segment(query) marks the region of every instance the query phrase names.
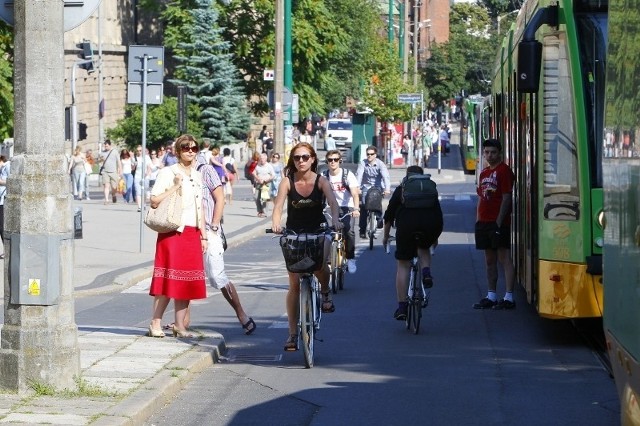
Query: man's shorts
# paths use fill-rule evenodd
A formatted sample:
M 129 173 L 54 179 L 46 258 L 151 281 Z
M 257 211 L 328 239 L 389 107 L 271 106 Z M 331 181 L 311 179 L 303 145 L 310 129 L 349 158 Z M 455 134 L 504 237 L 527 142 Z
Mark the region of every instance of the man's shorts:
M 440 210 L 406 210 L 399 211 L 396 220 L 396 245 L 395 258 L 398 260 L 410 260 L 417 255 L 417 248 L 427 249 L 437 242 L 443 228 L 442 218 Z
M 112 189 L 116 190 L 120 179 L 120 178 L 117 172 L 108 172 L 104 170 L 101 172 L 101 176 L 103 184 L 105 185 L 108 183 L 110 183 Z
M 495 235 L 496 226 L 495 222 L 476 222 L 475 227 L 475 239 L 476 249 L 482 250 L 504 248 L 509 249 L 511 244 L 510 239 L 510 226 L 502 226 L 500 229 L 500 235 Z
M 207 250 L 204 256 L 204 264 L 205 274 L 210 285 L 217 289 L 221 289 L 227 286 L 230 281 L 226 274 L 223 255 L 224 254 L 224 250 L 220 236 L 215 232 L 207 230 L 208 246 Z

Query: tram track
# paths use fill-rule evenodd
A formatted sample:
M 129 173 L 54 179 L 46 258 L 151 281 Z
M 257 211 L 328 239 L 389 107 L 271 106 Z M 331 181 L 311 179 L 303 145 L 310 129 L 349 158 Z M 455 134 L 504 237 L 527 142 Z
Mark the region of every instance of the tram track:
M 611 379 L 614 378 L 612 368 L 607 349 L 605 337 L 601 318 L 588 318 L 586 319 L 575 319 L 571 321 L 578 334 L 608 374 Z

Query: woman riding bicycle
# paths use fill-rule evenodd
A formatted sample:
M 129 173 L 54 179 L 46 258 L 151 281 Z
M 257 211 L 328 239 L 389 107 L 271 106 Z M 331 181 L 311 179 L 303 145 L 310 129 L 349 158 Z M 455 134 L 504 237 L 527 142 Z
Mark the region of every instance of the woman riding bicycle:
M 331 209 L 332 225 L 335 229 L 342 229 L 342 224 L 339 220 L 339 208 L 331 187 L 327 179 L 316 173 L 318 164 L 316 152 L 310 144 L 301 141 L 293 148 L 284 170 L 287 178 L 282 180 L 279 186 L 272 217 L 272 230 L 276 233 L 281 232 L 282 228 L 280 223 L 285 199 L 287 200 L 287 215 L 286 228 L 297 233 L 317 233 L 325 221 L 323 211 L 325 198 Z M 289 336 L 285 344 L 284 350 L 297 350 L 297 319 L 299 296 L 299 277 L 297 273 L 288 272 L 289 280 L 289 287 L 286 299 L 286 304 L 289 328 Z M 335 308 L 329 290 L 329 271 L 325 261 L 322 268 L 314 273 L 321 285 L 322 301 L 322 312 L 333 312 Z M 325 243 L 325 252 L 328 252 L 329 245 Z M 325 253 L 325 259 L 329 253 Z
M 395 257 L 397 261 L 396 288 L 398 303 L 398 307 L 394 314 L 394 318 L 398 320 L 405 320 L 407 313 L 407 296 L 410 266 L 412 258 L 417 254 L 422 271 L 422 280 L 425 288 L 430 288 L 433 284 L 430 268 L 431 264 L 431 255 L 428 247 L 436 244 L 443 228 L 443 213 L 436 195 L 433 207 L 425 208 L 408 208 L 403 201 L 403 185 L 399 185 L 394 191 L 389 201 L 388 207 L 384 215 L 384 227 L 383 246 L 388 245 L 390 228 L 395 220 L 396 232 L 396 248 Z M 407 171 L 407 178 L 412 175 L 423 175 L 423 169 L 418 166 L 408 166 Z

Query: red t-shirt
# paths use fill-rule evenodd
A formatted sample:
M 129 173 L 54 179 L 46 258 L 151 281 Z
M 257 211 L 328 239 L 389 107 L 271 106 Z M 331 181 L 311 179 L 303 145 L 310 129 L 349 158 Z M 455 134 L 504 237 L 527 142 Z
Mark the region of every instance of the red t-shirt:
M 496 222 L 500 209 L 503 194 L 511 194 L 514 181 L 514 176 L 508 165 L 501 161 L 494 169 L 487 167 L 481 171 L 477 193 L 479 197 L 478 214 L 478 220 L 482 222 Z M 510 214 L 505 217 L 502 225 L 506 225 L 510 224 Z

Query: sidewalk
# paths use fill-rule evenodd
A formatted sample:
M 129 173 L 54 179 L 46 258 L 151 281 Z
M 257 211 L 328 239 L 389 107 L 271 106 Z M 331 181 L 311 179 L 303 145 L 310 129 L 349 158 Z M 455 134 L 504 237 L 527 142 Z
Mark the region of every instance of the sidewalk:
M 0 424 L 117 425 L 138 425 L 170 400 L 193 376 L 214 363 L 226 351 L 224 337 L 216 333 L 209 333 L 198 338 L 182 340 L 172 338 L 154 339 L 145 336 L 146 329 L 130 327 L 88 327 L 78 323 L 78 340 L 81 353 L 81 390 L 74 394 L 36 395 L 28 397 L 0 393 Z M 75 240 L 74 281 L 76 298 L 121 291 L 151 276 L 156 234 L 143 225 L 142 251 L 140 248 L 140 215 L 135 204 L 125 204 L 120 197 L 117 203 L 104 205 L 99 189 L 94 184 L 91 188 L 91 201 L 73 201 L 74 206 L 82 207 L 83 223 L 83 238 Z M 256 217 L 256 210 L 249 183 L 242 179 L 234 188 L 233 204 L 225 206 L 224 227 L 230 249 L 264 232 L 271 224 L 270 217 L 262 219 Z M 438 184 L 465 180 L 460 168 L 460 158 L 453 153 L 444 159 L 442 174 L 432 169 L 427 170 Z M 405 174 L 405 167 L 390 169 L 392 186 L 396 187 Z M 4 298 L 1 286 L 0 297 Z

